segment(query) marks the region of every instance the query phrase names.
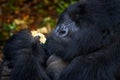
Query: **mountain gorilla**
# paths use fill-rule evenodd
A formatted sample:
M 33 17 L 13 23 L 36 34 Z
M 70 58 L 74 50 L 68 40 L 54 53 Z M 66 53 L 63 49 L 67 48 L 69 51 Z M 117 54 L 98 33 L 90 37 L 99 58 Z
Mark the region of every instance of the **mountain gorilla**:
M 10 80 L 64 80 L 120 80 L 120 1 L 118 0 L 81 0 L 81 1 L 71 5 L 62 13 L 58 21 L 57 26 L 51 33 L 48 37 L 47 40 L 46 44 L 39 44 L 38 37 L 32 37 L 29 31 L 25 30 L 19 32 L 11 37 L 6 44 L 4 49 L 5 59 L 6 60 L 10 61 L 10 63 L 12 70 L 10 78 Z M 49 58 L 50 55 L 54 57 L 55 58 Z M 58 63 L 54 63 L 54 61 L 58 61 Z

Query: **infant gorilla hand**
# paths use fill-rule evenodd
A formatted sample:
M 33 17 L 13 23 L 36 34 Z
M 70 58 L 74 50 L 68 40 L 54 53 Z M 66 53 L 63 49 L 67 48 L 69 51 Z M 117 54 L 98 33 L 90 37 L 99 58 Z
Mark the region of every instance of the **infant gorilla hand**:
M 53 80 L 57 80 L 59 77 L 61 73 L 67 65 L 67 63 L 65 62 L 60 58 L 54 55 L 51 55 L 48 59 L 46 65 L 47 63 L 47 67 L 46 70 L 48 74 Z

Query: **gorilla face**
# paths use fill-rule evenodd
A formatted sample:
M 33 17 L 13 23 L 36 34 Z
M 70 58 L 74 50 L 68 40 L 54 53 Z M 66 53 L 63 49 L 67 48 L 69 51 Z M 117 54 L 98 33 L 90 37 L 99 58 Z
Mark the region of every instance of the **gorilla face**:
M 82 2 L 70 5 L 67 9 L 63 12 L 58 21 L 57 27 L 53 31 L 48 38 L 47 43 L 47 45 L 49 53 L 54 53 L 62 58 L 67 60 L 71 60 L 76 57 L 82 55 L 84 55 L 95 52 L 99 50 L 105 46 L 109 45 L 111 42 L 111 33 L 110 33 L 112 29 L 111 28 L 110 21 L 107 13 L 109 13 L 102 7 L 104 6 L 98 6 L 102 4 L 101 3 L 97 4 L 92 4 L 93 3 L 89 4 L 89 0 L 87 3 Z M 93 10 L 92 7 L 93 5 L 96 6 Z

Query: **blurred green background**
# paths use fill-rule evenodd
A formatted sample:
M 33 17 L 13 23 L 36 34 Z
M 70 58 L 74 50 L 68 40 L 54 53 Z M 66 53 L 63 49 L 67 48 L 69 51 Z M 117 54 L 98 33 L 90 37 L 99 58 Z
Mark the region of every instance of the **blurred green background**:
M 43 33 L 47 34 L 48 33 L 55 27 L 57 19 L 58 19 L 58 17 L 63 10 L 70 4 L 74 3 L 75 2 L 79 0 L 69 0 L 71 1 L 67 0 L 66 1 L 58 0 L 0 0 L 0 49 L 1 49 L 7 39 L 16 32 L 22 29 L 27 28 L 31 29 L 32 30 L 39 30 Z

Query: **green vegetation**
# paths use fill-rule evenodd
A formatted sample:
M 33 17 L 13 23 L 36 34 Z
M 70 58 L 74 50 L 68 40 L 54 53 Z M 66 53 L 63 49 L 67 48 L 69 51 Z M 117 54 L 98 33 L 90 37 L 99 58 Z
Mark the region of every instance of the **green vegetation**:
M 5 41 L 7 39 L 14 33 L 20 30 L 21 29 L 26 28 L 30 28 L 28 29 L 34 30 L 38 29 L 42 27 L 47 27 L 49 24 L 49 26 L 51 29 L 55 26 L 57 19 L 59 15 L 68 5 L 73 3 L 79 0 L 64 1 L 60 0 L 1 0 L 0 3 L 0 45 L 2 45 Z

